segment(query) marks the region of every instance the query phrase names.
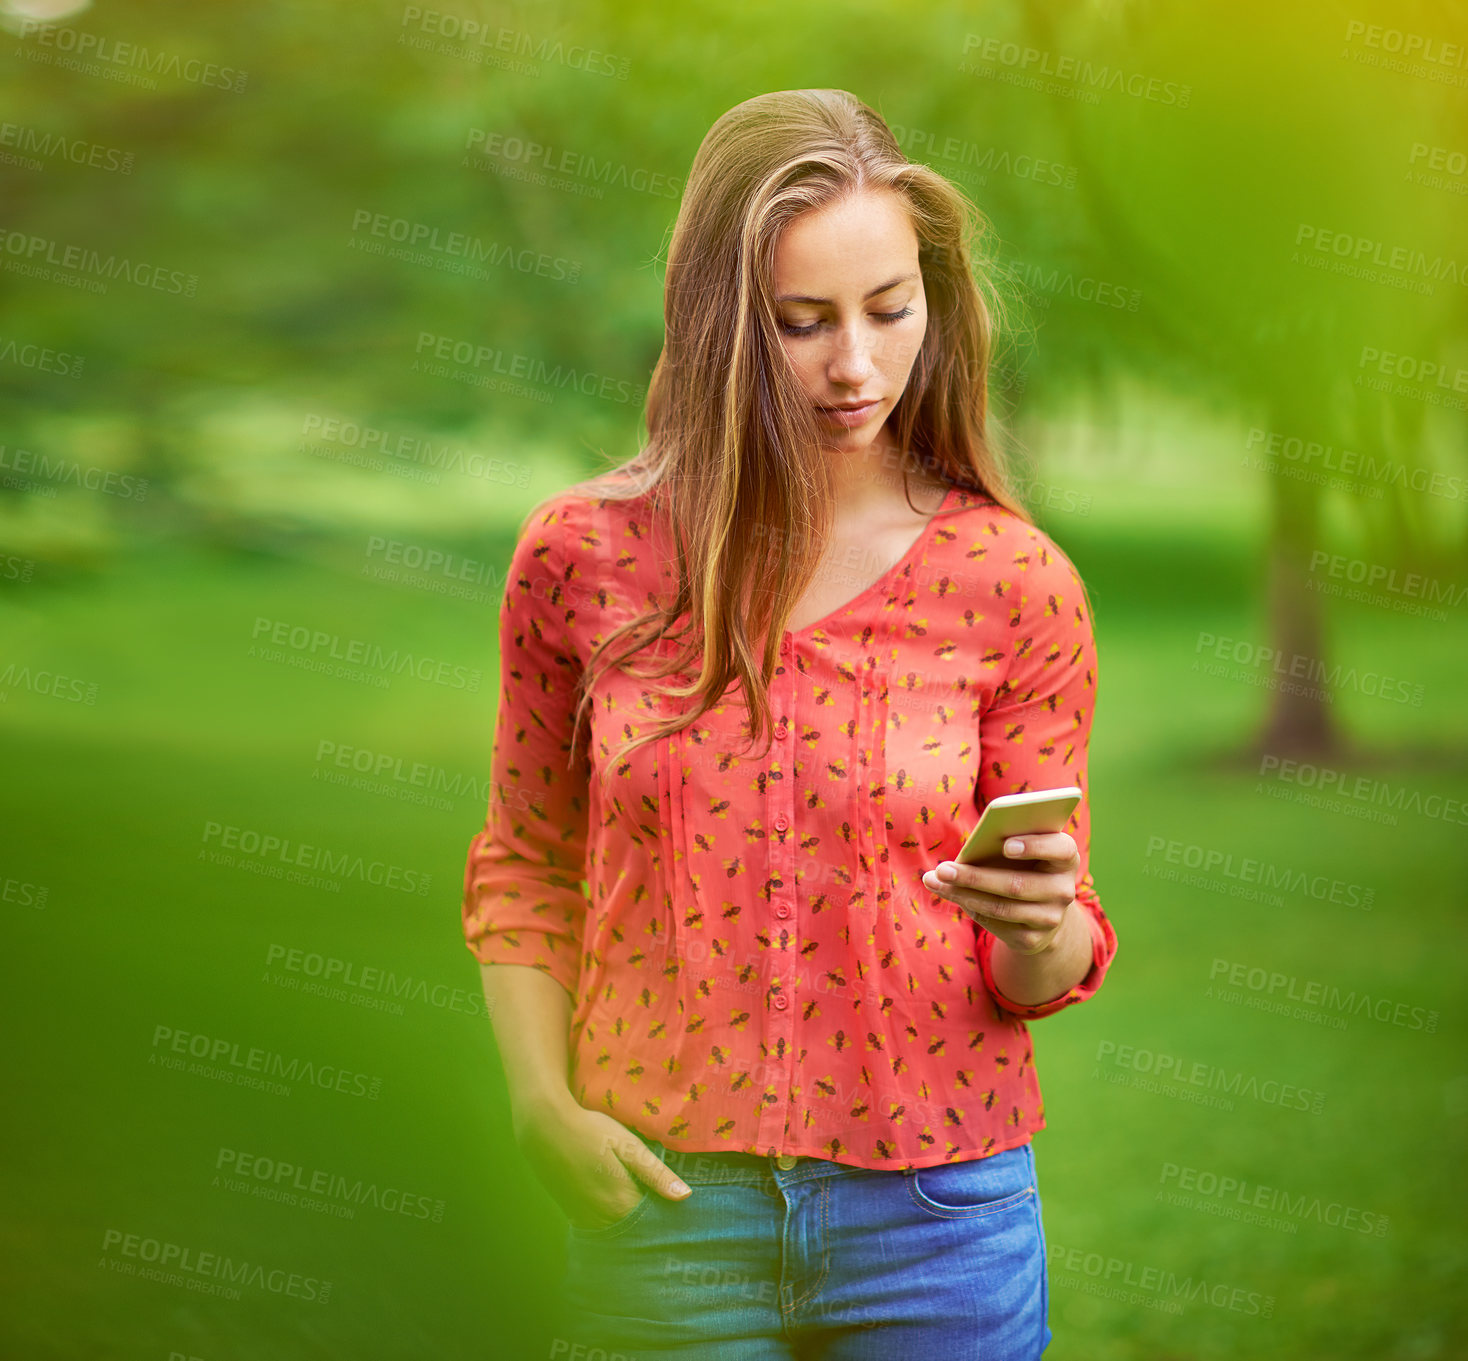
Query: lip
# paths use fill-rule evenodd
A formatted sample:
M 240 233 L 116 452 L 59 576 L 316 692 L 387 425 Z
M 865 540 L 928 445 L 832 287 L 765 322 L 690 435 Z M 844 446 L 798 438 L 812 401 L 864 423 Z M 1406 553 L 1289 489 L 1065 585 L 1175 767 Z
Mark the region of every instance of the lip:
M 817 406 L 817 410 L 824 419 L 848 428 L 858 426 L 866 421 L 881 403 L 879 398 L 867 402 L 855 404 L 842 404 L 838 406 Z

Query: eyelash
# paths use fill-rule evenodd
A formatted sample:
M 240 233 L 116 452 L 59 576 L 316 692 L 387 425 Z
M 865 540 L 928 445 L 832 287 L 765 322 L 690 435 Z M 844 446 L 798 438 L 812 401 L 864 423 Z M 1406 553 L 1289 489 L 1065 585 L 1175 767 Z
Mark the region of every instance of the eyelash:
M 890 313 L 873 313 L 874 318 L 882 324 L 892 324 L 913 314 L 913 309 L 907 306 L 899 311 Z M 812 323 L 803 327 L 795 326 L 782 321 L 780 324 L 785 333 L 794 336 L 804 336 L 812 334 L 818 329 L 821 323 Z

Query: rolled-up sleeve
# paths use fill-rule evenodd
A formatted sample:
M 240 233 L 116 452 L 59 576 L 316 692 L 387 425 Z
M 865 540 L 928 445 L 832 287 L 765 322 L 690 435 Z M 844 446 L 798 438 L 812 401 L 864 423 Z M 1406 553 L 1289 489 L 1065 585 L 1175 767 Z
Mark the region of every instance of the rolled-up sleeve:
M 982 766 L 977 787 L 981 808 L 996 796 L 1070 785 L 1078 786 L 1084 794 L 1066 827 L 1079 849 L 1075 902 L 1087 916 L 1092 942 L 1092 965 L 1084 978 L 1061 996 L 1035 1005 L 1023 1005 L 1004 997 L 995 985 L 991 961 L 996 938 L 978 926 L 977 951 L 983 982 L 999 1007 L 1025 1019 L 1038 1019 L 1092 997 L 1099 988 L 1116 952 L 1118 938 L 1099 901 L 1089 867 L 1090 810 L 1087 756 L 1097 689 L 1097 657 L 1091 618 L 1079 576 L 1067 558 L 1043 536 L 1035 536 L 1011 551 L 1011 561 L 1002 564 L 996 606 L 1005 609 L 1012 639 L 1009 668 L 980 722 Z
M 462 917 L 467 947 L 481 963 L 526 965 L 550 974 L 574 997 L 576 992 L 587 902 L 581 885 L 587 841 L 588 790 L 584 762 L 567 769 L 581 663 L 569 639 L 567 618 L 572 539 L 571 504 L 563 499 L 542 510 L 522 532 L 510 561 L 499 618 L 500 686 L 486 824 L 470 843 L 465 872 Z

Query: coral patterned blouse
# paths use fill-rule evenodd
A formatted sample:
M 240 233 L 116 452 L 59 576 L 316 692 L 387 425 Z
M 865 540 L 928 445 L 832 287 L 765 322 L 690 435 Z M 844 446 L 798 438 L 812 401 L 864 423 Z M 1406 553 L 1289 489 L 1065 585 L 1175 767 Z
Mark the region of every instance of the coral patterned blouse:
M 1076 570 L 1046 535 L 981 494 L 954 487 L 901 560 L 828 617 L 783 635 L 770 697 L 777 729 L 768 752 L 749 745 L 739 685 L 691 726 L 609 763 L 608 753 L 657 714 L 645 682 L 604 670 L 592 694 L 590 728 L 568 770 L 574 690 L 593 641 L 673 587 L 670 546 L 641 499 L 626 502 L 569 492 L 552 499 L 521 533 L 508 570 L 500 621 L 502 680 L 486 826 L 470 841 L 461 913 L 467 945 L 481 963 L 517 963 L 545 971 L 573 995 L 569 1080 L 577 1101 L 677 1150 L 796 1154 L 867 1168 L 907 1168 L 982 1157 L 1023 1143 L 1046 1124 L 1026 1018 L 1043 1017 L 1096 993 L 1117 947 L 1089 874 L 1089 799 L 1082 799 L 1066 828 L 1080 847 L 1077 899 L 1093 931 L 1093 967 L 1075 988 L 1036 1007 L 1000 997 L 990 967 L 994 936 L 921 883 L 921 874 L 956 853 L 986 802 L 1000 794 L 1075 784 L 1088 794 L 1086 760 L 1098 671 L 1091 621 Z

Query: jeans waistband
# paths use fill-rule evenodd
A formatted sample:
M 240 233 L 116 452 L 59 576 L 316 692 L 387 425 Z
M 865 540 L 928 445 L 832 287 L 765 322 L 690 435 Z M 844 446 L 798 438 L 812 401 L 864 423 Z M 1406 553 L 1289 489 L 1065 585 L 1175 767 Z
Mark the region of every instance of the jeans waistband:
M 884 1171 L 841 1164 L 822 1158 L 798 1156 L 792 1168 L 779 1167 L 776 1156 L 722 1151 L 682 1151 L 670 1149 L 659 1140 L 643 1136 L 656 1155 L 689 1185 L 745 1184 L 757 1187 L 788 1185 L 820 1177 L 847 1175 L 888 1175 Z

